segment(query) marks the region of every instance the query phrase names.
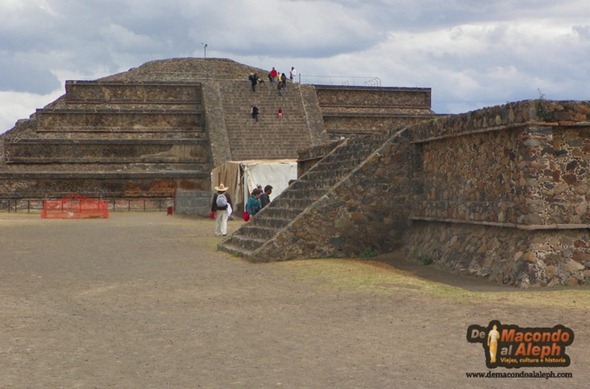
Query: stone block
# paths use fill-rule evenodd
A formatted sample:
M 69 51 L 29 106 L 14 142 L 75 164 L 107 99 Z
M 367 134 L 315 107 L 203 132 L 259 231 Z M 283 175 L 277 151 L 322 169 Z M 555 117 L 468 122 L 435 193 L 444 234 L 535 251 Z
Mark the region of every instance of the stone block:
M 586 267 L 582 264 L 574 260 L 568 260 L 562 264 L 562 270 L 566 272 L 571 274 L 573 273 L 582 271 L 586 269 Z

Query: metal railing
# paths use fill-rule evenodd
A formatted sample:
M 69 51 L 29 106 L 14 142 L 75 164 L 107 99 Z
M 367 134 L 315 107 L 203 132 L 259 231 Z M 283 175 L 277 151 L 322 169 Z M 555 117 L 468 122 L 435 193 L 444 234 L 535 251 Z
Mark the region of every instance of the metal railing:
M 100 199 L 108 203 L 108 210 L 112 212 L 129 212 L 133 211 L 138 212 L 165 211 L 173 203 L 173 199 L 169 197 L 163 198 L 113 198 L 109 199 L 105 198 Z M 16 213 L 20 212 L 25 213 L 41 213 L 43 209 L 43 205 L 44 199 L 28 199 L 0 198 L 0 212 Z
M 366 86 L 381 87 L 381 79 L 377 77 L 359 77 L 337 76 L 308 75 L 303 75 L 299 74 L 299 82 L 306 84 L 328 85 L 341 86 Z

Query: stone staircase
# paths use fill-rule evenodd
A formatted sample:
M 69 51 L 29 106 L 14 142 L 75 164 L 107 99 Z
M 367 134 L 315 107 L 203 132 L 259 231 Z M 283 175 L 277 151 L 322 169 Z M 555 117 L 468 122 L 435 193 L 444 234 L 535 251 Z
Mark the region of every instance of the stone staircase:
M 219 249 L 247 258 L 254 261 L 265 260 L 257 258 L 257 250 L 283 230 L 288 229 L 291 222 L 322 197 L 334 186 L 341 181 L 363 161 L 384 143 L 390 135 L 385 133 L 368 136 L 360 136 L 347 139 L 302 176 L 278 197 L 232 235 L 218 245 Z
M 276 88 L 277 84 L 266 82 L 258 85 L 253 93 L 249 81 L 237 80 L 220 84 L 220 94 L 222 101 L 224 118 L 231 154 L 232 160 L 269 159 L 297 159 L 297 150 L 306 148 L 312 145 L 312 133 L 308 125 L 308 120 L 299 84 L 288 83 L 287 87 L 283 92 L 282 96 L 279 96 Z M 258 123 L 251 117 L 250 109 L 253 104 L 259 108 Z M 283 117 L 279 118 L 276 113 L 280 107 L 283 111 Z

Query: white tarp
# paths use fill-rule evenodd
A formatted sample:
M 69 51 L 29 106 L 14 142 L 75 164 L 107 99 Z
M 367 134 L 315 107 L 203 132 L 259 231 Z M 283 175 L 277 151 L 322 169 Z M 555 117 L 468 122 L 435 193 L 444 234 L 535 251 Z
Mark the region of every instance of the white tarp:
M 259 183 L 263 188 L 267 185 L 271 185 L 273 189 L 271 196 L 271 200 L 275 198 L 288 187 L 288 182 L 293 179 L 297 179 L 297 164 L 296 160 L 248 160 L 246 161 L 229 161 L 213 169 L 211 175 L 212 189 L 222 183 L 230 188 L 228 191 L 235 204 L 242 204 L 243 208 L 250 194 Z

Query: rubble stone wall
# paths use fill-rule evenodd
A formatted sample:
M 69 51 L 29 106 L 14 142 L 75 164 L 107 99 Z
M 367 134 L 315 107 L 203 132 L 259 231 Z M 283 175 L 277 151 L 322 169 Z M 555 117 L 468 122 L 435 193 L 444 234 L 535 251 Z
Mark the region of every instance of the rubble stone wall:
M 410 141 L 416 152 L 414 190 L 412 205 L 412 227 L 407 233 L 404 249 L 409 256 L 451 268 L 487 277 L 495 281 L 519 286 L 540 285 L 573 285 L 590 281 L 590 177 L 588 173 L 590 156 L 590 104 L 586 102 L 551 102 L 540 100 L 515 103 L 424 123 L 410 128 Z

